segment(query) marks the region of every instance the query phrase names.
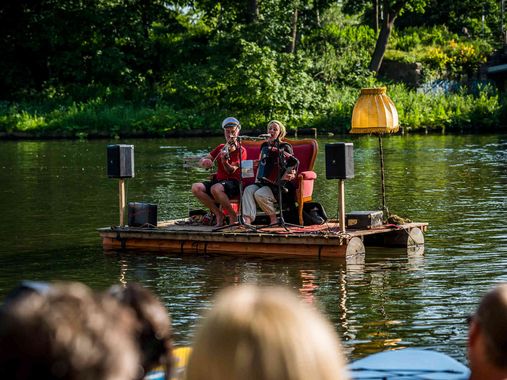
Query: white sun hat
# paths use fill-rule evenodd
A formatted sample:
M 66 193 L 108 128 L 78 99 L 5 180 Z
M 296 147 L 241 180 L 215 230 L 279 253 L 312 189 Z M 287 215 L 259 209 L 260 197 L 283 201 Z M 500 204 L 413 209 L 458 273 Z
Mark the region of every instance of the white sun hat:
M 236 118 L 232 117 L 228 117 L 224 119 L 222 123 L 222 127 L 223 129 L 236 126 L 239 129 L 241 129 L 241 127 L 240 123 Z

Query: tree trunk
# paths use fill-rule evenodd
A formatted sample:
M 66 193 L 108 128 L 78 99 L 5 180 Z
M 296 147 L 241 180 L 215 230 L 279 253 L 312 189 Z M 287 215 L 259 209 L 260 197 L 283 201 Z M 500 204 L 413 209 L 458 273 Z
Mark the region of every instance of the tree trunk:
M 381 66 L 382 62 L 387 46 L 390 34 L 394 26 L 394 22 L 397 16 L 397 12 L 396 14 L 389 12 L 385 15 L 379 35 L 377 39 L 375 47 L 369 67 L 370 70 L 378 73 Z
M 373 0 L 374 20 L 374 27 L 375 35 L 377 35 L 379 28 L 379 0 Z
M 313 9 L 315 12 L 315 19 L 316 23 L 319 28 L 322 26 L 321 23 L 321 19 L 320 10 L 322 6 L 320 3 L 320 0 L 314 0 L 313 5 Z
M 248 1 L 247 12 L 248 10 L 247 19 L 248 23 L 252 23 L 257 21 L 259 16 L 258 0 L 248 0 Z
M 292 15 L 291 26 L 291 39 L 286 49 L 287 54 L 288 53 L 294 53 L 296 49 L 297 31 L 298 10 L 296 7 Z
M 147 42 L 149 39 L 149 32 L 151 24 L 151 21 L 149 15 L 150 1 L 149 1 L 144 0 L 139 2 L 139 9 L 141 16 L 141 20 L 143 31 L 143 36 Z

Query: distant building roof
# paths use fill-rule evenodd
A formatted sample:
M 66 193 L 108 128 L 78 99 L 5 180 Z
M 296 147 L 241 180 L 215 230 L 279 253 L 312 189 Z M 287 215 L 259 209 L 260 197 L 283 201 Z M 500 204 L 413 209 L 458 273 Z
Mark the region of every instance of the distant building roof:
M 501 65 L 489 66 L 487 69 L 488 74 L 492 74 L 501 73 L 507 71 L 507 64 L 499 64 Z

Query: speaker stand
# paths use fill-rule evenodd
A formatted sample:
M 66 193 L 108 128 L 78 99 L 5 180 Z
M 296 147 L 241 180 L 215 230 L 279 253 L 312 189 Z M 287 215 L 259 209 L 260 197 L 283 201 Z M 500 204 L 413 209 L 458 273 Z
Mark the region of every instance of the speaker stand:
M 120 227 L 124 227 L 125 226 L 124 221 L 124 217 L 126 205 L 125 186 L 125 179 L 120 177 L 119 182 L 119 205 L 120 223 Z
M 339 220 L 340 232 L 344 233 L 346 232 L 345 223 L 345 182 L 342 178 L 339 181 L 338 195 L 339 215 Z

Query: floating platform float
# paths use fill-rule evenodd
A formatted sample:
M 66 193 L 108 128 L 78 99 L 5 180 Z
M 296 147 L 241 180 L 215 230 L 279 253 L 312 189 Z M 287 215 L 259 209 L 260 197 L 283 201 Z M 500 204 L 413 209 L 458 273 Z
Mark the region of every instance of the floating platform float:
M 187 224 L 185 220 L 173 220 L 165 222 L 159 222 L 157 227 L 147 228 L 116 226 L 98 229 L 105 251 L 136 251 L 190 254 L 200 255 L 205 254 L 221 254 L 267 256 L 296 256 L 322 258 L 326 257 L 347 258 L 366 254 L 365 246 L 405 247 L 424 246 L 424 234 L 429 224 L 413 222 L 399 225 L 387 224 L 372 228 L 340 230 L 338 221 L 330 220 L 322 225 L 299 227 L 278 226 L 267 228 L 253 229 L 243 225 L 229 226 L 219 229 L 211 226 Z
M 464 365 L 446 354 L 430 350 L 413 348 L 406 348 L 402 349 L 386 351 L 377 353 L 355 361 L 348 366 L 350 375 L 352 380 L 369 379 L 371 380 L 376 379 L 396 380 L 400 379 L 409 380 L 466 380 L 470 378 L 470 370 Z

